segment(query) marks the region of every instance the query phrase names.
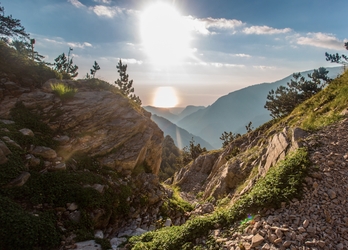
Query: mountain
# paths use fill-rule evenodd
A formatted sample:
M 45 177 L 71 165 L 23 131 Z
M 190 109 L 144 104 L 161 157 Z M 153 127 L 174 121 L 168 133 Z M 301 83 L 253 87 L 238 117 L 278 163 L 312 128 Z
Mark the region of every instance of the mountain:
M 182 107 L 165 108 L 161 108 L 150 106 L 144 106 L 143 108 L 149 112 L 158 116 L 160 116 L 168 120 L 173 123 L 175 123 L 180 120 L 189 115 L 201 109 L 206 108 L 203 106 L 198 106 L 190 105 L 184 108 Z
M 186 146 L 189 146 L 190 142 L 193 138 L 196 144 L 200 143 L 201 147 L 205 147 L 208 150 L 214 149 L 212 148 L 214 147 L 200 137 L 192 134 L 181 128 L 177 126 L 168 120 L 162 117 L 156 115 L 152 115 L 151 119 L 155 122 L 164 133 L 165 136 L 168 135 L 173 139 L 176 146 L 181 149 Z
M 219 138 L 224 131 L 243 134 L 246 132 L 245 126 L 251 121 L 254 128 L 255 128 L 268 121 L 271 119 L 270 112 L 264 108 L 269 91 L 283 85 L 285 87 L 292 77 L 291 75 L 283 79 L 272 83 L 263 83 L 251 86 L 232 92 L 227 95 L 221 97 L 211 105 L 206 108 L 197 111 L 185 117 L 176 123 L 180 127 L 203 138 L 203 139 L 207 141 L 215 148 L 221 148 L 221 141 Z M 329 69 L 329 77 L 333 78 L 342 73 L 342 67 L 327 68 Z M 313 72 L 313 70 L 302 72 L 300 73 L 304 76 Z

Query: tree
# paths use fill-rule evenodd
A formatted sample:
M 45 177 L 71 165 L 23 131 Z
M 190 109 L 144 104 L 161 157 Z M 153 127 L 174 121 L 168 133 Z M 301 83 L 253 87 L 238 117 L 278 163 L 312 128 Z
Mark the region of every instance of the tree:
M 225 131 L 222 134 L 222 135 L 219 139 L 223 141 L 222 143 L 222 147 L 225 148 L 227 146 L 233 141 L 241 136 L 238 132 L 238 134 L 234 134 L 233 132 L 229 132 L 229 133 Z
M 252 123 L 251 120 L 248 124 L 248 125 L 245 126 L 247 133 L 251 132 L 254 128 L 252 127 Z
M 37 51 L 34 50 L 35 39 L 30 39 L 30 43 L 29 43 L 25 41 L 15 40 L 14 39 L 10 45 L 16 49 L 18 53 L 33 60 L 37 62 L 42 62 L 42 59 L 44 59 L 44 56 L 40 55 Z
M 55 70 L 61 73 L 65 73 L 69 75 L 69 76 L 73 78 L 77 76 L 78 74 L 77 69 L 78 71 L 78 67 L 77 65 L 73 65 L 73 58 L 74 57 L 70 58 L 70 54 L 73 49 L 71 48 L 69 48 L 69 50 L 68 57 L 66 57 L 65 53 L 63 53 L 57 57 L 54 61 L 55 61 L 53 65 Z
M 325 54 L 326 58 L 326 61 L 331 61 L 329 62 L 343 64 L 344 66 L 348 65 L 348 56 L 342 54 L 342 55 L 337 54 L 339 53 L 334 54 L 330 54 L 326 52 Z M 347 41 L 344 45 L 346 49 L 347 51 L 348 49 L 348 43 Z
M 327 75 L 329 71 L 322 67 L 315 71 L 311 74 L 307 74 L 309 79 L 307 79 L 299 73 L 294 73 L 293 76 L 294 79 L 287 83 L 288 87 L 282 86 L 278 87 L 276 91 L 272 90 L 268 94 L 266 103 L 264 107 L 270 111 L 273 118 L 279 118 L 287 115 L 292 112 L 293 109 L 301 103 L 314 95 L 324 88 L 331 80 Z
M 127 65 L 122 64 L 122 60 L 120 59 L 118 64 L 116 67 L 118 70 L 119 76 L 120 78 L 115 81 L 115 83 L 123 94 L 132 100 L 136 103 L 140 105 L 141 105 L 141 101 L 139 97 L 134 94 L 134 87 L 132 87 L 133 83 L 133 80 L 129 80 L 129 75 L 126 73 L 127 69 Z
M 0 6 L 0 31 L 1 39 L 7 42 L 9 41 L 8 37 L 18 37 L 23 39 L 27 39 L 29 38 L 29 34 L 25 32 L 25 28 L 21 25 L 20 20 L 16 19 L 15 19 L 11 16 L 13 15 L 5 16 L 4 7 Z
M 100 68 L 99 64 L 95 61 L 93 67 L 92 65 L 92 69 L 90 69 L 90 73 L 91 73 L 90 77 L 95 78 L 95 75 L 98 70 L 100 70 Z

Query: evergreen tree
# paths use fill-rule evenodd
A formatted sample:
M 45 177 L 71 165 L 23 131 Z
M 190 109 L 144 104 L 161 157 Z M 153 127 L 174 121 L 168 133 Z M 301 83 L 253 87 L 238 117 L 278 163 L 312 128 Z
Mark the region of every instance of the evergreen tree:
M 332 80 L 327 76 L 328 72 L 325 68 L 322 67 L 315 71 L 311 74 L 307 74 L 309 79 L 307 79 L 299 73 L 294 73 L 293 76 L 294 79 L 287 83 L 288 87 L 282 86 L 278 87 L 276 91 L 272 90 L 268 94 L 266 103 L 264 107 L 270 111 L 273 118 L 279 118 L 288 115 L 297 106 L 304 101 L 308 99 L 320 91 L 325 85 Z
M 78 67 L 77 65 L 73 65 L 73 58 L 70 58 L 71 51 L 74 49 L 70 48 L 69 49 L 68 57 L 66 57 L 65 53 L 63 53 L 57 57 L 54 61 L 55 61 L 53 65 L 55 70 L 61 73 L 65 73 L 69 75 L 69 76 L 73 78 L 77 76 L 78 74 L 77 69 L 78 71 Z
M 29 43 L 25 41 L 15 40 L 14 39 L 10 45 L 16 49 L 18 53 L 33 60 L 37 62 L 43 62 L 41 61 L 45 58 L 36 51 L 35 52 L 34 47 L 35 39 L 30 39 L 30 43 Z
M 95 75 L 98 70 L 100 70 L 100 68 L 99 64 L 95 61 L 93 67 L 92 65 L 92 69 L 90 69 L 90 74 L 91 72 L 90 76 L 91 78 L 95 78 Z
M 326 58 L 326 61 L 329 61 L 335 63 L 343 64 L 344 66 L 348 65 L 348 56 L 342 54 L 342 55 L 337 54 L 339 53 L 334 54 L 330 54 L 326 52 L 325 54 Z M 348 43 L 347 41 L 344 45 L 344 47 L 345 47 L 347 51 L 348 49 Z
M 225 131 L 222 134 L 222 135 L 219 139 L 223 141 L 222 143 L 222 147 L 225 148 L 227 146 L 233 141 L 241 136 L 238 132 L 238 134 L 234 134 L 233 132 L 229 132 L 229 133 Z M 251 123 L 248 124 L 251 126 Z
M 21 25 L 20 20 L 16 19 L 15 19 L 11 16 L 13 15 L 5 16 L 4 7 L 0 6 L 0 30 L 1 40 L 3 40 L 7 42 L 9 41 L 8 37 L 17 37 L 23 39 L 27 39 L 29 38 L 29 34 L 25 32 L 25 28 Z
M 127 73 L 127 65 L 122 64 L 122 60 L 120 59 L 118 64 L 116 67 L 118 70 L 119 75 L 119 79 L 116 80 L 115 83 L 123 94 L 132 100 L 136 103 L 140 105 L 141 105 L 141 101 L 139 97 L 134 94 L 133 80 L 129 80 L 129 76 Z

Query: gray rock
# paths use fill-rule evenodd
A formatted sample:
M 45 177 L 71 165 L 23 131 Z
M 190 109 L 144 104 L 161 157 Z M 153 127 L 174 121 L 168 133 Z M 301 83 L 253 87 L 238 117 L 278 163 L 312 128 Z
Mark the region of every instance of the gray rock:
M 102 250 L 102 249 L 101 245 L 97 244 L 94 240 L 88 240 L 90 241 L 79 242 L 75 243 L 75 248 L 73 249 L 80 250 Z
M 19 187 L 24 185 L 30 177 L 32 175 L 28 172 L 22 172 L 19 176 L 10 182 L 7 186 L 10 187 Z
M 36 146 L 31 153 L 36 156 L 40 156 L 46 159 L 52 159 L 57 157 L 57 155 L 56 151 L 50 148 L 42 146 Z
M 32 130 L 25 128 L 21 129 L 18 131 L 20 132 L 24 135 L 27 136 L 34 137 L 34 134 Z

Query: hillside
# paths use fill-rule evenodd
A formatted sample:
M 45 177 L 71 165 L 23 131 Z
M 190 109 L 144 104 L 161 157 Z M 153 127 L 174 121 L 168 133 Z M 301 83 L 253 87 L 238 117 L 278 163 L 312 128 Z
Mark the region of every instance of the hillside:
M 191 193 L 187 197 L 193 200 L 203 197 L 206 203 L 202 205 L 196 205 L 196 210 L 191 213 L 196 215 L 183 225 L 147 233 L 130 239 L 132 249 L 308 249 L 344 249 L 348 247 L 346 227 L 348 222 L 346 202 L 348 193 L 344 191 L 347 187 L 346 181 L 348 160 L 347 150 L 348 108 L 348 71 L 336 79 L 326 88 L 299 106 L 288 116 L 268 123 L 234 141 L 223 151 L 212 151 L 202 155 L 181 170 L 172 178 L 171 183 Z
M 189 146 L 191 140 L 193 139 L 195 142 L 195 144 L 200 144 L 202 148 L 203 147 L 204 147 L 209 150 L 213 149 L 213 147 L 207 142 L 201 138 L 192 134 L 181 128 L 172 123 L 168 120 L 162 117 L 156 115 L 152 115 L 151 118 L 159 127 L 164 133 L 165 136 L 168 135 L 173 139 L 176 146 L 181 149 L 185 147 L 185 146 Z
M 267 95 L 270 90 L 275 89 L 280 86 L 286 86 L 286 83 L 289 82 L 293 75 L 272 83 L 264 83 L 251 86 L 232 92 L 225 96 L 221 97 L 211 105 L 187 116 L 176 123 L 180 127 L 202 138 L 211 144 L 215 148 L 221 148 L 221 142 L 219 138 L 224 131 L 243 134 L 246 132 L 245 126 L 251 121 L 254 128 L 255 128 L 270 120 L 271 118 L 269 111 L 264 108 L 267 99 Z M 342 72 L 342 67 L 336 67 L 334 68 L 329 68 L 329 76 L 334 78 Z M 300 72 L 303 76 L 313 71 Z
M 187 107 L 183 108 L 173 107 L 175 108 L 161 108 L 150 106 L 144 106 L 143 108 L 149 112 L 153 114 L 164 118 L 175 124 L 176 122 L 193 113 L 201 109 L 205 108 L 204 106 L 200 106 L 188 105 Z

